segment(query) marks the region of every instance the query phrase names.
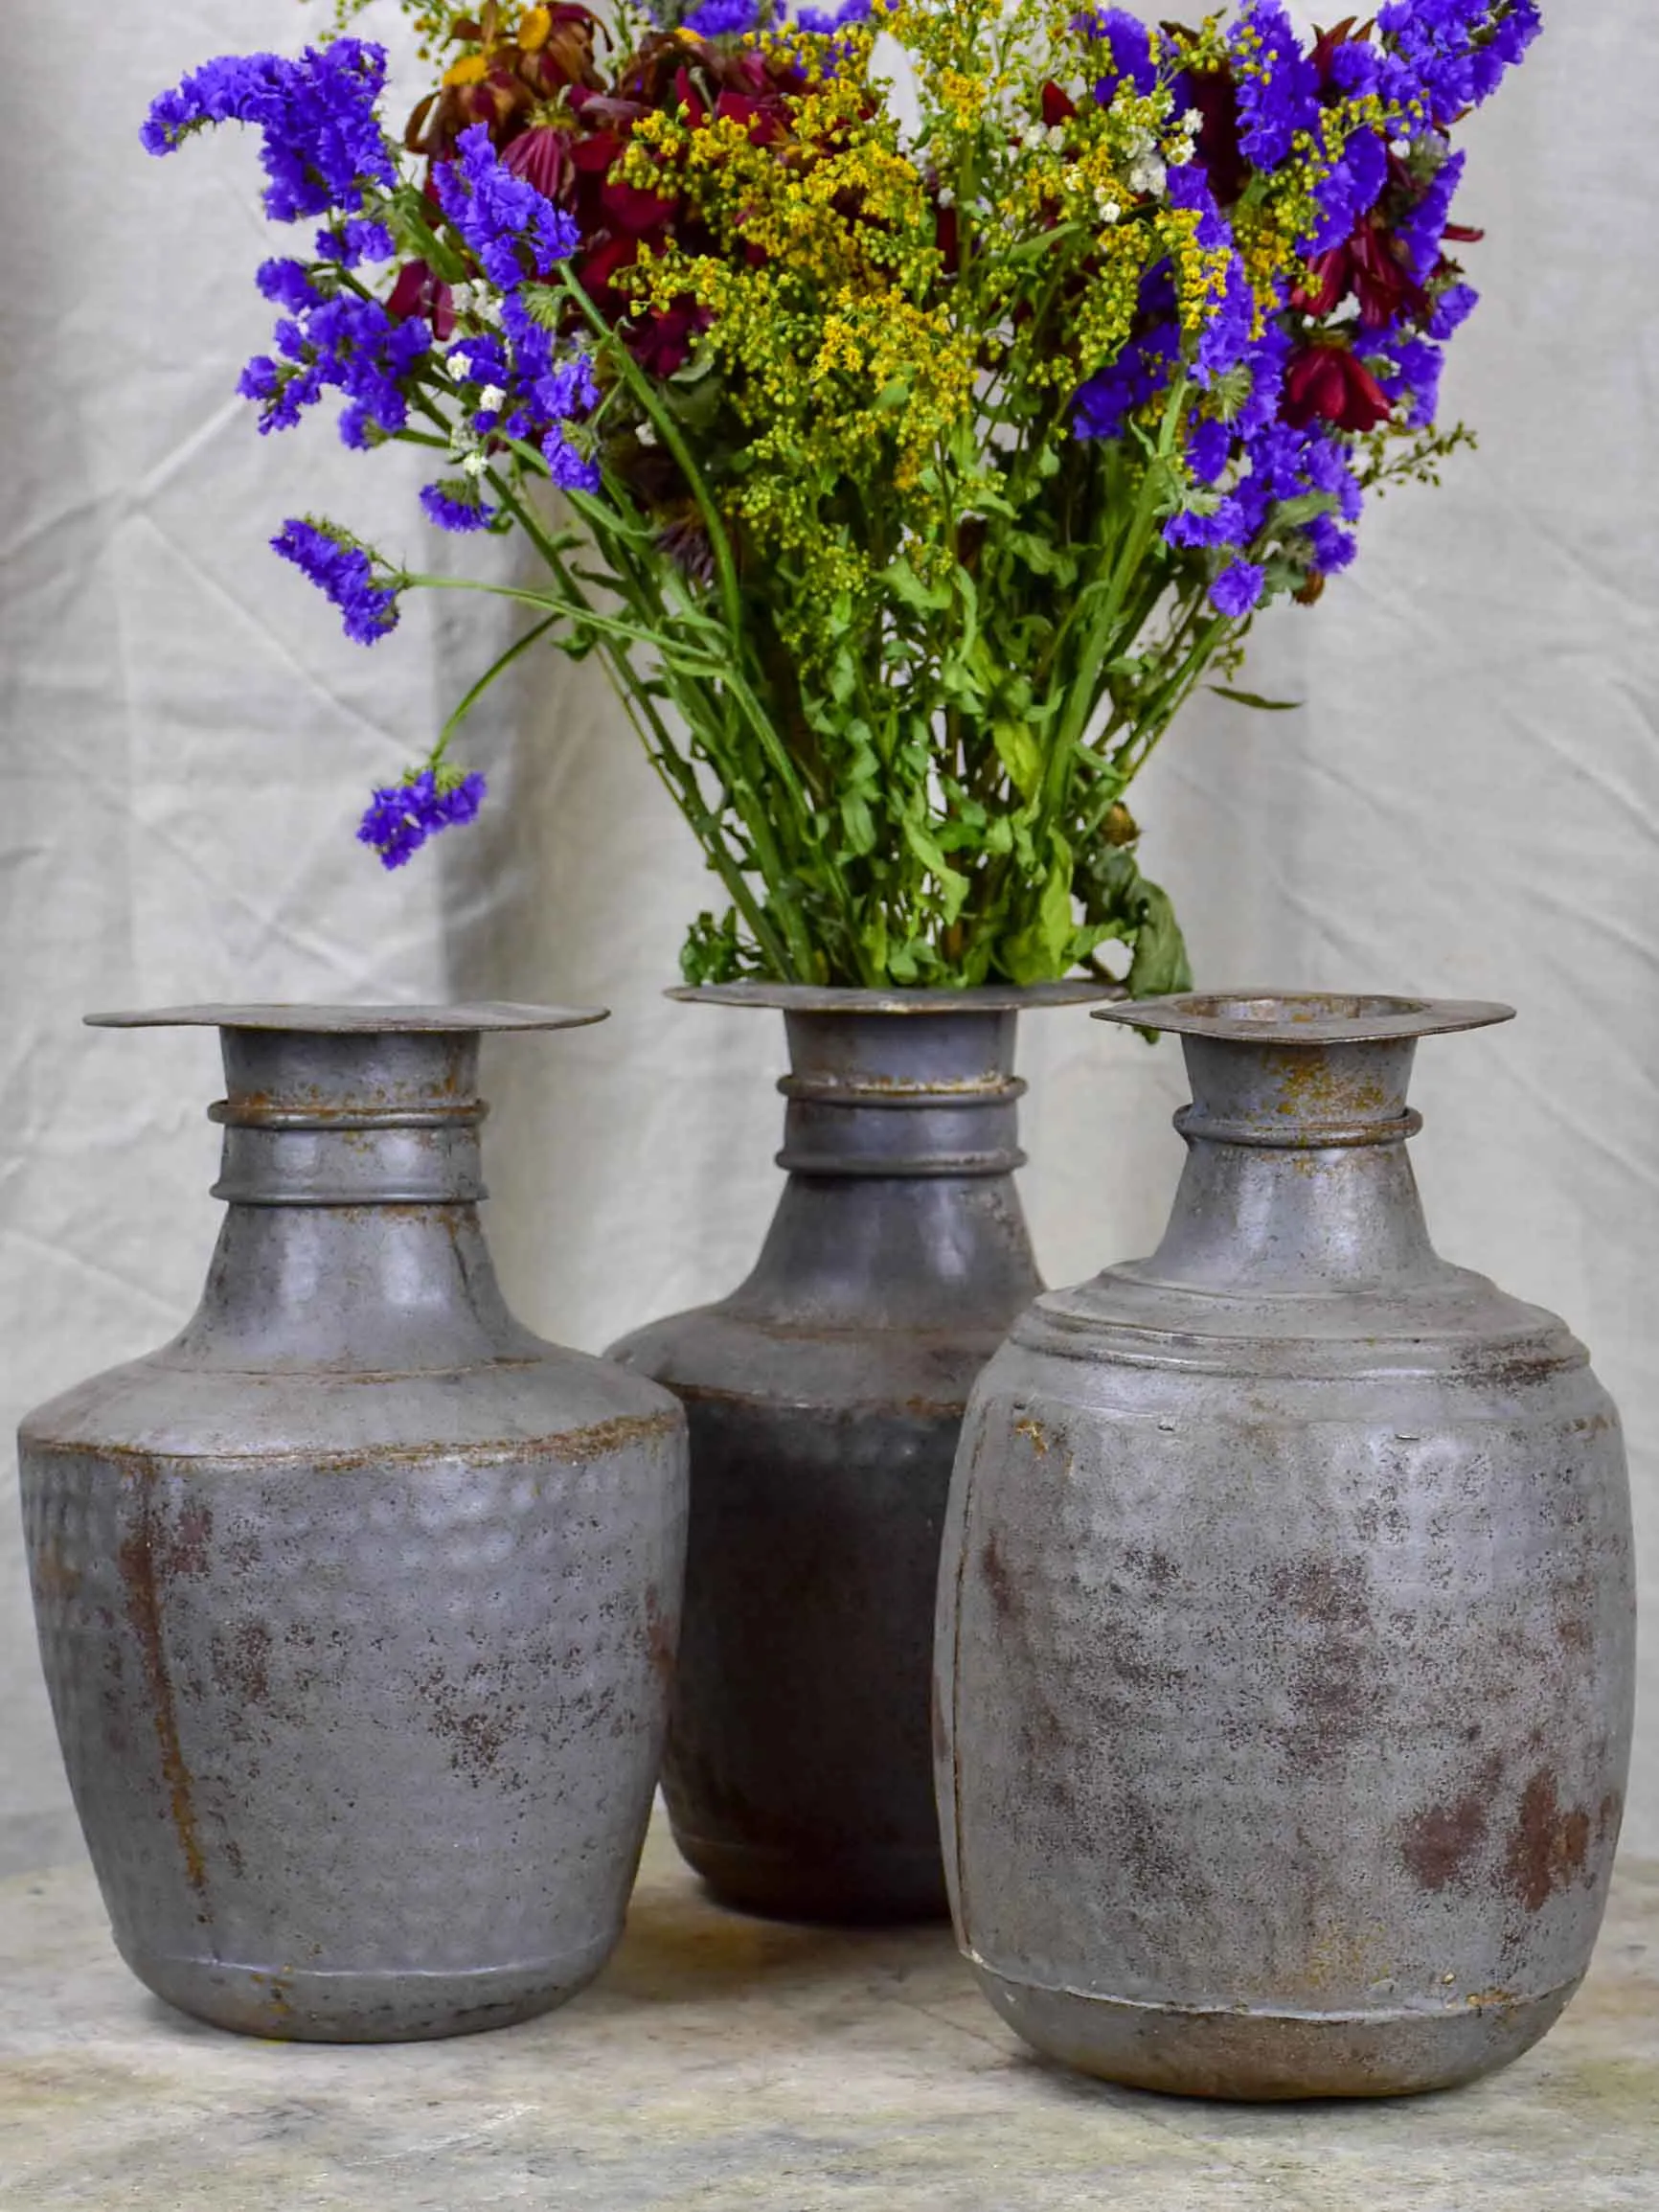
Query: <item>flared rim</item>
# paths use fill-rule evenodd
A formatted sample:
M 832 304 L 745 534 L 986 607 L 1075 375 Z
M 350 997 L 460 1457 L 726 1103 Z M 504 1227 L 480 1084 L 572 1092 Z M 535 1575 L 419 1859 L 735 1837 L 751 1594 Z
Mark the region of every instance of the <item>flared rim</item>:
M 556 1031 L 591 1025 L 608 1018 L 608 1009 L 575 1009 L 505 1002 L 448 1005 L 208 1004 L 90 1014 L 83 1017 L 88 1026 L 115 1029 L 175 1027 L 209 1027 L 224 1030 L 325 1035 L 468 1034 Z
M 1158 1032 L 1245 1043 L 1315 1046 L 1345 1042 L 1378 1042 L 1467 1032 L 1509 1022 L 1516 1017 L 1515 1009 L 1500 1002 L 1466 1002 L 1377 994 L 1243 989 L 1192 993 L 1097 1009 L 1093 1018 Z
M 1032 987 L 991 986 L 959 990 L 941 989 L 889 990 L 812 986 L 761 982 L 673 987 L 664 995 L 680 1003 L 768 1009 L 792 1013 L 864 1014 L 914 1016 L 974 1013 L 1023 1012 L 1100 1003 L 1124 995 L 1122 987 L 1078 979 Z

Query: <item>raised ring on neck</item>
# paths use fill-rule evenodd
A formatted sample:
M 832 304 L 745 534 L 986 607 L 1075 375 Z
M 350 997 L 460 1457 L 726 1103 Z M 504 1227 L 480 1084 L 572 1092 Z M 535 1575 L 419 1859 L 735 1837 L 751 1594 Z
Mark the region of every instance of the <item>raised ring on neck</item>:
M 1117 994 L 1113 987 L 1078 979 L 1027 989 L 1005 984 L 965 989 L 867 989 L 759 982 L 674 989 L 667 995 L 686 1003 L 780 1010 L 785 1017 L 792 1070 L 777 1085 L 787 1102 L 784 1146 L 775 1158 L 793 1177 L 809 1179 L 940 1180 L 1007 1176 L 1026 1163 L 1017 1142 L 1017 1106 L 1028 1086 L 1012 1070 L 1018 1015 L 1026 1012 L 1097 1003 Z
M 484 1033 L 558 1030 L 603 1019 L 601 1012 L 489 1003 L 456 1007 L 201 1006 L 87 1017 L 101 1027 L 213 1026 L 220 1032 L 227 1093 L 208 1113 L 225 1131 L 221 1174 L 212 1194 L 233 1206 L 321 1208 L 474 1205 L 487 1195 L 479 1163 L 479 1129 L 489 1109 L 478 1092 L 479 1046 Z
M 793 1175 L 909 1179 L 973 1178 L 1010 1174 L 1026 1162 L 1017 1141 L 1017 1104 L 1027 1085 L 1012 1072 L 1017 1015 L 1002 1007 L 961 1010 L 919 1020 L 863 1008 L 847 1012 L 789 1011 L 785 1017 L 792 1069 L 778 1084 L 786 1101 L 785 1140 L 777 1162 Z
M 1100 1012 L 1099 1017 L 1180 1036 L 1192 1082 L 1193 1103 L 1175 1115 L 1175 1127 L 1189 1143 L 1261 1152 L 1336 1152 L 1402 1146 L 1421 1129 L 1422 1118 L 1406 1101 L 1417 1041 L 1425 1037 L 1471 1030 L 1513 1018 L 1506 1006 L 1374 995 L 1264 991 L 1189 994 Z

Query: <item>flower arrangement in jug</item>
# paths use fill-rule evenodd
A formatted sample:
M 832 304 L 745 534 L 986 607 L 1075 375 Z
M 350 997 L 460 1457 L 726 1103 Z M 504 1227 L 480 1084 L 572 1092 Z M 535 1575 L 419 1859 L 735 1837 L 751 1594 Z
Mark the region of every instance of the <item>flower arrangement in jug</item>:
M 273 543 L 332 600 L 352 639 L 383 641 L 413 589 L 498 589 L 525 607 L 523 631 L 461 701 L 427 761 L 375 795 L 359 834 L 393 867 L 485 796 L 451 750 L 466 712 L 501 669 L 540 640 L 602 662 L 726 896 L 691 932 L 686 974 L 879 986 L 1025 984 L 1112 968 L 1139 993 L 1181 987 L 1186 957 L 1168 898 L 1139 871 L 1128 787 L 1196 685 L 1235 674 L 1252 618 L 1279 598 L 1310 604 L 1352 560 L 1367 493 L 1423 477 L 1467 434 L 1436 424 L 1443 348 L 1476 303 L 1450 248 L 1479 236 L 1450 223 L 1464 162 L 1449 134 L 1537 34 L 1534 0 L 1395 0 L 1304 41 L 1274 0 L 1188 28 L 1042 0 L 850 0 L 784 16 L 765 0 L 715 0 L 608 31 L 582 6 L 407 0 L 443 79 L 395 138 L 384 121 L 386 55 L 343 31 L 293 60 L 263 55 L 211 61 L 153 105 L 145 143 L 164 154 L 199 127 L 238 119 L 261 130 L 270 217 L 300 228 L 304 249 L 259 270 L 277 332 L 241 382 L 264 430 L 286 429 L 332 392 L 349 446 L 410 442 L 432 450 L 425 516 L 449 533 L 518 533 L 534 562 L 514 584 L 420 573 L 326 519 L 290 519 Z

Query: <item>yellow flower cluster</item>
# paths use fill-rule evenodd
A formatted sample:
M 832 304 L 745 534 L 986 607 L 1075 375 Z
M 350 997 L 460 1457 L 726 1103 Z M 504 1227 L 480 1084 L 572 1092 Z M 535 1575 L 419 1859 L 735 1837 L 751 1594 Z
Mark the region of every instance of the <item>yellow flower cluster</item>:
M 746 121 L 659 113 L 642 119 L 619 171 L 625 182 L 688 200 L 715 239 L 714 252 L 649 251 L 619 282 L 643 308 L 665 308 L 690 299 L 710 311 L 707 345 L 744 432 L 744 467 L 729 500 L 762 555 L 786 563 L 801 581 L 786 628 L 796 650 L 823 650 L 826 608 L 869 590 L 874 571 L 857 524 L 860 505 L 898 492 L 926 530 L 947 520 L 937 495 L 939 456 L 971 422 L 976 341 L 954 326 L 943 294 L 933 205 L 917 164 L 899 149 L 892 121 L 871 107 L 863 68 L 816 75 L 795 103 L 786 143 L 756 144 Z

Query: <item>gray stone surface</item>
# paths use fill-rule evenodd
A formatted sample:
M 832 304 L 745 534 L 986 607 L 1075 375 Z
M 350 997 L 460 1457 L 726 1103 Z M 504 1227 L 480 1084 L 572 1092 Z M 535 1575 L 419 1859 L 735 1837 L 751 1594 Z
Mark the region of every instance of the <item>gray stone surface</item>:
M 335 2049 L 241 2041 L 170 2013 L 129 1977 L 112 1951 L 89 1870 L 42 1829 L 0 1842 L 42 1848 L 38 1868 L 0 1881 L 0 2207 L 10 2212 L 78 2206 L 119 2212 L 469 2212 L 511 2208 L 764 2208 L 764 2212 L 1582 2212 L 1659 2205 L 1659 1865 L 1625 1862 L 1591 1982 L 1557 2032 L 1506 2075 L 1469 2090 L 1403 2104 L 1273 2109 L 1211 2107 L 1110 2090 L 1057 2075 L 1028 2057 L 979 1998 L 943 1930 L 852 1935 L 743 1921 L 706 1903 L 659 1828 L 652 1836 L 624 1946 L 600 1982 L 562 2012 L 529 2026 L 443 2045 Z

